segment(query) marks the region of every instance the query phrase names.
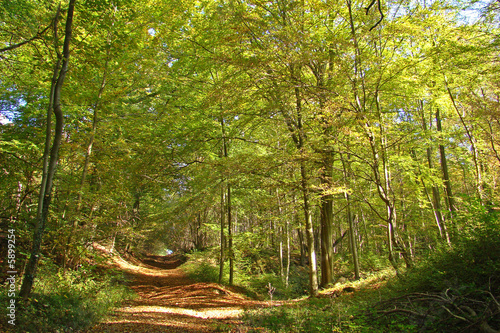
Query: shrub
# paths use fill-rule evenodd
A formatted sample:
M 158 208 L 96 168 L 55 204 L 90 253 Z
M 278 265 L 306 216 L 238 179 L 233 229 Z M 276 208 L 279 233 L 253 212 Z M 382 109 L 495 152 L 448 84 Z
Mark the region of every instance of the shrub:
M 115 273 L 110 273 L 100 276 L 89 276 L 89 269 L 83 269 L 76 271 L 68 271 L 64 274 L 50 261 L 46 259 L 41 262 L 32 294 L 28 301 L 18 305 L 15 330 L 19 332 L 73 332 L 86 329 L 97 323 L 109 312 L 112 307 L 127 297 L 132 297 L 129 291 L 120 284 L 123 278 Z M 8 300 L 7 293 L 3 289 L 0 295 L 1 304 Z M 3 321 L 6 317 L 5 308 L 1 307 L 0 312 Z
M 214 250 L 209 250 L 202 252 L 194 252 L 188 255 L 188 260 L 181 267 L 191 279 L 201 282 L 218 282 L 219 274 L 219 269 L 215 260 L 210 258 L 215 258 Z
M 454 222 L 461 227 L 455 236 L 451 247 L 444 244 L 428 257 L 417 264 L 415 268 L 409 271 L 403 280 L 404 287 L 409 290 L 441 291 L 447 288 L 460 288 L 467 285 L 487 289 L 490 285 L 498 286 L 500 279 L 500 221 L 498 213 L 491 213 L 483 206 L 471 204 L 468 208 L 463 210 Z
M 392 299 L 386 302 L 379 309 L 383 311 L 391 308 L 412 309 L 405 317 L 408 322 L 418 322 L 420 331 L 432 332 L 436 331 L 445 332 L 467 331 L 471 332 L 484 331 L 487 324 L 496 327 L 500 325 L 499 312 L 496 295 L 500 294 L 500 221 L 498 213 L 490 212 L 486 207 L 472 203 L 467 207 L 463 208 L 453 221 L 455 225 L 455 232 L 451 246 L 444 245 L 425 259 L 418 262 L 416 266 L 405 274 L 400 281 L 396 281 L 393 285 L 396 291 L 406 296 Z

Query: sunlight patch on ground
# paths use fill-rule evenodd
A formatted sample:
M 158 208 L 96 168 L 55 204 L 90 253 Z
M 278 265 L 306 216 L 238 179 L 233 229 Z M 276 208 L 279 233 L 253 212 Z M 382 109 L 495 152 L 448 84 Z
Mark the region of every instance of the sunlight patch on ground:
M 320 295 L 329 295 L 329 294 L 342 291 L 345 287 L 352 287 L 358 290 L 367 288 L 372 289 L 377 289 L 384 284 L 389 280 L 395 276 L 395 272 L 392 268 L 388 268 L 375 273 L 356 281 L 346 281 L 342 283 L 338 282 L 332 287 L 320 291 Z
M 115 256 L 111 259 L 113 259 L 114 263 L 118 265 L 121 269 L 132 271 L 146 275 L 151 276 L 166 276 L 170 275 L 169 271 L 165 270 L 153 269 L 132 264 L 126 261 L 122 258 L 118 256 Z
M 134 306 L 136 307 L 123 308 L 119 310 L 119 312 L 128 313 L 153 313 L 157 314 L 160 313 L 176 315 L 182 315 L 204 319 L 216 319 L 237 318 L 243 314 L 243 310 L 238 308 L 212 308 L 204 310 L 203 309 L 195 310 L 183 308 L 170 307 L 154 306 Z
M 116 321 L 108 320 L 105 325 L 118 325 L 123 328 L 117 331 L 113 330 L 112 332 L 123 332 L 124 328 L 132 329 L 133 332 L 152 332 L 145 327 L 145 325 L 154 326 L 154 331 L 161 332 L 165 332 L 164 330 L 165 328 L 169 329 L 169 333 L 172 328 L 183 329 L 182 332 L 184 332 L 184 329 L 195 330 L 202 332 L 206 332 L 206 325 L 200 324 L 195 324 L 191 322 L 186 322 L 173 320 L 169 317 L 168 321 L 163 322 L 156 320 L 152 323 L 150 319 L 146 320 L 114 320 Z M 131 332 L 131 331 L 127 330 L 124 332 Z M 173 331 L 178 332 L 177 329 Z

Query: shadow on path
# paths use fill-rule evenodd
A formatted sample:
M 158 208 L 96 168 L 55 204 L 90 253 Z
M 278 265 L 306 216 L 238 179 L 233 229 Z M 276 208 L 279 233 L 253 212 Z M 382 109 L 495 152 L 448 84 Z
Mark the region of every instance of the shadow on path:
M 119 269 L 123 270 L 128 280 L 130 288 L 136 292 L 138 297 L 125 303 L 122 307 L 115 310 L 107 320 L 97 325 L 87 332 L 91 333 L 102 332 L 183 332 L 229 332 L 229 325 L 236 327 L 241 323 L 237 320 L 246 308 L 265 307 L 267 303 L 252 300 L 225 287 L 214 283 L 200 283 L 190 280 L 179 267 L 185 261 L 184 257 L 177 255 L 167 256 L 148 256 L 139 262 L 131 263 L 117 257 L 112 258 Z M 243 328 L 233 329 L 233 332 L 248 332 Z

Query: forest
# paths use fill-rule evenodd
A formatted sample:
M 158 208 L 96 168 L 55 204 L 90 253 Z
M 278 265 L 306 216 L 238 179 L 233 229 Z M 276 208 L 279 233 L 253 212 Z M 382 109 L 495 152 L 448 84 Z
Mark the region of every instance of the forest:
M 184 277 L 225 294 L 261 302 L 235 319 L 214 321 L 204 329 L 181 330 L 157 325 L 157 332 L 500 332 L 500 5 L 498 1 L 452 0 L 57 0 L 3 0 L 0 4 L 0 296 L 0 330 L 16 332 L 83 332 L 105 321 L 117 307 L 135 297 L 129 273 L 109 263 L 118 257 L 152 269 L 182 269 Z

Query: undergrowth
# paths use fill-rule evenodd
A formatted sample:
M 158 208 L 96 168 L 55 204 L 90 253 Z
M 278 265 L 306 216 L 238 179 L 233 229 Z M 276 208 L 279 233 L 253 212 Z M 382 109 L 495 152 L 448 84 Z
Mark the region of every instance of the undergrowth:
M 123 285 L 123 275 L 115 271 L 108 271 L 104 274 L 93 273 L 93 266 L 82 267 L 78 270 L 62 272 L 53 262 L 48 259 L 41 260 L 31 297 L 25 302 L 17 301 L 15 326 L 6 323 L 6 308 L 2 306 L 0 312 L 3 327 L 14 332 L 32 333 L 65 332 L 77 332 L 87 329 L 97 323 L 108 314 L 111 308 L 125 299 L 133 297 L 132 293 Z M 0 295 L 0 304 L 8 304 L 9 300 L 6 288 L 2 288 Z
M 291 265 L 288 286 L 282 277 L 280 277 L 278 259 L 271 253 L 265 249 L 261 249 L 250 252 L 240 252 L 236 262 L 234 281 L 235 285 L 242 288 L 247 295 L 253 298 L 262 300 L 271 298 L 268 292 L 269 282 L 275 289 L 273 296 L 273 300 L 282 300 L 291 299 L 303 296 L 307 293 L 308 287 L 308 274 L 307 267 L 296 265 Z M 186 263 L 182 265 L 182 268 L 191 279 L 202 282 L 212 282 L 217 283 L 219 280 L 218 254 L 217 247 L 200 252 L 195 252 L 188 254 L 188 259 Z M 222 284 L 227 284 L 229 279 L 229 266 L 227 262 L 224 268 Z
M 246 311 L 244 322 L 253 327 L 263 327 L 273 332 L 359 332 L 363 333 L 396 332 L 497 332 L 500 327 L 500 221 L 498 213 L 493 213 L 482 206 L 471 204 L 467 209 L 463 209 L 454 221 L 458 226 L 454 233 L 451 246 L 444 244 L 435 251 L 415 260 L 415 267 L 401 274 L 399 279 L 393 278 L 384 271 L 379 271 L 378 276 L 367 277 L 355 283 L 349 281 L 344 285 L 337 285 L 333 293 L 326 289 L 319 294 L 324 298 L 296 301 L 266 308 Z M 355 286 L 353 293 L 342 293 L 343 286 Z

